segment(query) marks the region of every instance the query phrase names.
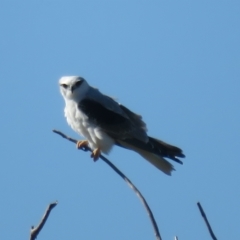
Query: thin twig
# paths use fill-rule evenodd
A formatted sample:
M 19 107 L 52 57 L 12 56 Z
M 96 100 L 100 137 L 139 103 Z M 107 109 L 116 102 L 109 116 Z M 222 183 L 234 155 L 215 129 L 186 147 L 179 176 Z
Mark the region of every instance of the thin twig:
M 49 204 L 38 226 L 36 227 L 32 226 L 30 232 L 30 240 L 34 240 L 38 237 L 37 236 L 40 232 L 44 226 L 44 225 L 46 222 L 52 209 L 58 204 L 57 200 L 56 202 Z
M 136 187 L 120 170 L 105 157 L 102 155 L 101 154 L 99 158 L 101 159 L 113 169 L 120 177 L 124 179 L 133 190 L 139 198 L 143 204 L 148 214 L 152 224 L 154 231 L 156 239 L 157 240 L 162 240 L 162 239 L 160 235 L 158 227 L 151 210 L 145 199 L 141 193 Z M 57 130 L 53 130 L 54 133 L 58 134 L 64 138 L 74 143 L 77 143 L 77 140 L 67 136 L 61 132 Z M 86 151 L 93 151 L 88 147 L 83 147 L 85 148 L 80 148 L 81 150 Z
M 209 223 L 205 213 L 199 201 L 197 204 L 197 205 L 205 222 L 207 226 L 209 232 L 213 240 L 217 240 L 216 236 L 215 236 Z

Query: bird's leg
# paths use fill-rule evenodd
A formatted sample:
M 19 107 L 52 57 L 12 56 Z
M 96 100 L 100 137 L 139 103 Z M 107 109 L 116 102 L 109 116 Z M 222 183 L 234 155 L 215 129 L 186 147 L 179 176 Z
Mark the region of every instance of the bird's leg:
M 101 151 L 100 148 L 95 148 L 97 149 L 94 149 L 91 155 L 91 159 L 92 157 L 94 161 L 97 161 L 100 155 L 101 155 Z
M 83 147 L 87 147 L 88 145 L 88 141 L 86 140 L 79 140 L 76 145 L 77 148 L 79 149 Z

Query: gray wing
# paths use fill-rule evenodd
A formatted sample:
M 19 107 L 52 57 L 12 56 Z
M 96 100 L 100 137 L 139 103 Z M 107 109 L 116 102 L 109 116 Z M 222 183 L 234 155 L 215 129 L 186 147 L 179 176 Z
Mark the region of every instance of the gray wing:
M 94 123 L 110 136 L 115 139 L 115 144 L 122 147 L 132 150 L 140 154 L 140 155 L 166 174 L 170 175 L 174 168 L 164 157 L 169 158 L 181 164 L 183 162 L 176 157 L 185 157 L 180 148 L 170 145 L 159 140 L 147 136 L 146 131 L 146 126 L 139 115 L 135 114 L 124 106 L 119 104 L 111 98 L 102 94 L 96 89 L 91 88 L 91 91 L 87 93 L 84 99 L 80 101 L 78 105 L 79 109 L 87 115 L 90 121 Z
M 141 120 L 141 116 L 134 113 L 122 105 L 119 104 L 111 98 L 107 96 L 102 94 L 97 90 L 92 88 L 90 93 L 87 94 L 85 98 L 80 101 L 78 105 L 78 108 L 87 115 L 90 121 L 100 127 L 105 132 L 110 136 L 115 139 L 123 140 L 129 138 L 134 138 L 144 142 L 148 142 L 148 137 L 146 133 L 146 127 L 145 123 Z
M 104 107 L 109 110 L 119 114 L 128 118 L 128 117 L 125 113 L 121 108 L 119 103 L 118 103 L 112 98 L 108 96 L 101 93 L 98 89 L 91 87 L 89 87 L 89 89 L 87 93 L 86 94 L 85 98 L 90 99 L 99 103 Z

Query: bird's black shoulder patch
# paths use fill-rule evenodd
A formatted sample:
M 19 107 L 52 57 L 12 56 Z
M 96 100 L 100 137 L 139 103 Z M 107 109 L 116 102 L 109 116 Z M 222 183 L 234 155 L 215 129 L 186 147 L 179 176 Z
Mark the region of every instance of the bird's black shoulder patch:
M 117 113 L 106 108 L 101 104 L 91 99 L 83 99 L 83 100 L 79 102 L 78 107 L 81 111 L 89 117 L 89 120 L 94 122 L 101 126 L 106 125 L 117 125 L 125 123 L 127 120 L 126 118 Z

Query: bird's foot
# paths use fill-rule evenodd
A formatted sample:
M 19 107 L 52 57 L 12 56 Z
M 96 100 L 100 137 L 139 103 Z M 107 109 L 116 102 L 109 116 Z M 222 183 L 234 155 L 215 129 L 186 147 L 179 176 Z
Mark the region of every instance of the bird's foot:
M 89 146 L 88 145 L 88 141 L 86 140 L 81 140 L 77 142 L 76 147 L 79 149 L 85 147 Z
M 100 148 L 95 148 L 97 149 L 94 149 L 91 155 L 91 158 L 93 158 L 94 162 L 98 160 L 99 156 L 101 155 L 101 151 Z

